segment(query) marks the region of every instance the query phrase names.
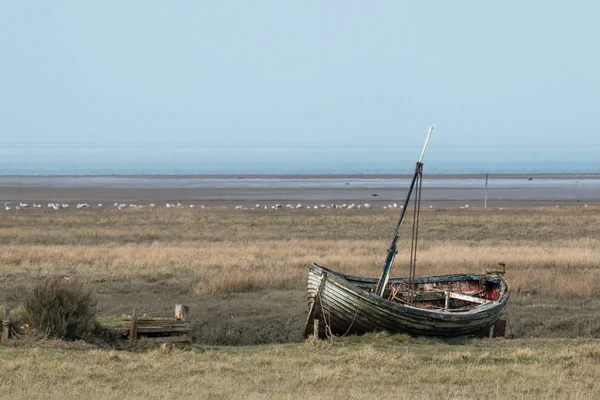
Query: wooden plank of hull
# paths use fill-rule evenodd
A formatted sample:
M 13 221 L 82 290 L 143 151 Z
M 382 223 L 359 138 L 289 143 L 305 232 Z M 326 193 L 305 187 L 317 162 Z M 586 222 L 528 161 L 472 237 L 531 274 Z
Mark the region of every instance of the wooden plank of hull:
M 458 329 L 461 334 L 480 330 L 491 322 L 487 318 L 482 320 L 478 318 L 457 324 L 455 321 L 436 320 L 412 315 L 408 312 L 403 313 L 393 312 L 379 306 L 375 302 L 363 301 L 363 297 L 357 297 L 350 292 L 345 292 L 343 287 L 332 285 L 328 282 L 325 287 L 322 296 L 325 310 L 329 311 L 341 325 L 339 327 L 332 323 L 332 331 L 366 332 L 374 330 L 385 330 L 395 332 L 401 331 L 417 334 L 428 334 L 443 335 L 447 333 L 453 334 Z
M 490 302 L 466 311 L 454 312 L 427 310 L 399 303 L 389 301 L 359 288 L 345 280 L 343 275 L 314 265 L 309 272 L 308 295 L 309 299 L 314 299 L 321 282 L 321 273 L 325 271 L 329 274 L 321 292 L 319 304 L 314 317 L 321 321 L 320 332 L 322 336 L 325 332 L 325 324 L 327 324 L 332 333 L 337 335 L 346 333 L 357 334 L 380 330 L 395 332 L 404 332 L 417 335 L 456 336 L 475 334 L 488 328 L 495 323 L 506 304 L 508 293 L 504 294 L 499 301 Z M 370 278 L 353 277 L 355 282 L 371 285 Z M 455 279 L 478 279 L 478 275 L 459 275 Z M 427 277 L 418 279 L 439 279 L 441 283 L 443 277 Z

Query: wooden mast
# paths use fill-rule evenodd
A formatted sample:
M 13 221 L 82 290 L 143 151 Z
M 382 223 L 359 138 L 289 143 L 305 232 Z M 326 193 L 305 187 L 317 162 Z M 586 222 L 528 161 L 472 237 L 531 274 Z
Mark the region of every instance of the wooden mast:
M 419 161 L 417 161 L 415 171 L 399 218 L 388 252 L 381 276 L 379 279 L 376 289 L 376 294 L 382 297 L 389 278 L 389 273 L 395 257 L 397 253 L 397 242 L 399 238 L 399 230 L 408 206 L 416 180 L 422 173 L 422 169 L 423 165 L 422 160 L 424 156 L 433 127 L 430 127 L 426 138 L 426 140 L 420 156 Z

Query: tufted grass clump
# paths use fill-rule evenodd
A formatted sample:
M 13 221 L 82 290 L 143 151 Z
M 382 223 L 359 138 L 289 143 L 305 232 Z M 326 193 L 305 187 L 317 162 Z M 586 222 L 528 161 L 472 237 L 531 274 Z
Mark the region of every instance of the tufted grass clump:
M 71 340 L 82 339 L 89 335 L 95 325 L 96 307 L 97 303 L 91 291 L 84 286 L 79 280 L 73 279 L 67 280 L 62 277 L 53 277 L 45 280 L 33 288 L 32 292 L 24 298 L 24 305 L 31 325 L 39 331 L 49 337 Z

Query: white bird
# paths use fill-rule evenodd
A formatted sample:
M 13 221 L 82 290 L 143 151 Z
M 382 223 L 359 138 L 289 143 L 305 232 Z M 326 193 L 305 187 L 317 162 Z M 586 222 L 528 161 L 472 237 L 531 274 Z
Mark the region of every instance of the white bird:
M 156 204 L 152 203 L 151 202 L 150 207 L 155 207 L 155 205 Z
M 192 204 L 188 207 L 192 208 L 196 207 Z
M 101 207 L 99 208 L 103 207 L 102 203 L 98 203 L 98 207 Z
M 7 206 L 5 206 L 5 210 L 8 210 L 6 211 L 11 210 L 11 207 Z
M 369 203 L 365 203 L 364 206 L 364 208 L 369 209 L 373 208 L 372 207 Z
M 171 208 L 172 207 L 170 203 L 166 203 L 166 208 Z

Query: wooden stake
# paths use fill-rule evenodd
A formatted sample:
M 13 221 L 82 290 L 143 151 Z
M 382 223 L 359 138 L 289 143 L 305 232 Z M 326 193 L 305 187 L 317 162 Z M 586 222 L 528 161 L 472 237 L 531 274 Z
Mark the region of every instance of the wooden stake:
M 489 173 L 486 173 L 485 190 L 484 205 L 484 209 L 487 209 L 488 190 L 488 183 Z
M 327 279 L 327 274 L 325 271 L 322 275 L 321 281 L 313 302 L 311 305 L 309 312 L 306 319 L 303 331 L 303 337 L 308 339 L 309 333 L 310 322 L 314 317 L 317 312 L 318 304 L 320 301 L 320 296 Z
M 2 321 L 2 337 L 1 341 L 3 344 L 7 343 L 9 337 L 10 321 L 10 311 L 9 307 L 5 306 L 4 311 L 4 313 Z
M 190 320 L 189 314 L 190 310 L 190 306 L 183 304 L 176 304 L 175 307 L 175 318 L 179 320 L 188 321 Z
M 137 337 L 137 308 L 134 308 L 133 311 L 131 323 L 130 334 L 130 341 L 132 342 L 136 341 Z
M 319 321 L 318 319 L 314 319 L 313 322 L 313 336 L 315 340 L 318 340 L 319 338 Z

